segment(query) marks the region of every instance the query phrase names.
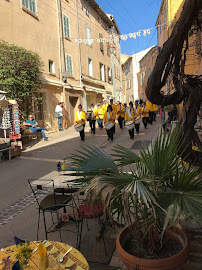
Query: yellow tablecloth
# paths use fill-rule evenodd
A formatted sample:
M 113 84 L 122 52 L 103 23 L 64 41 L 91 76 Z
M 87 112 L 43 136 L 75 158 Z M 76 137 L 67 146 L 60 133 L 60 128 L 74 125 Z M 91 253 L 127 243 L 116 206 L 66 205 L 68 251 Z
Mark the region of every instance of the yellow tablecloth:
M 86 269 L 84 270 L 89 270 L 89 266 L 86 260 L 82 254 L 76 249 L 73 248 L 71 252 L 66 255 L 62 263 L 56 263 L 58 258 L 59 259 L 62 257 L 65 252 L 71 248 L 72 247 L 67 244 L 63 243 L 54 241 L 48 241 L 44 244 L 46 248 L 49 260 L 49 266 L 48 270 L 61 269 L 79 270 Z M 17 261 L 15 257 L 16 254 L 15 249 L 16 251 L 16 246 L 14 245 L 9 247 L 8 247 L 3 250 L 0 250 L 0 269 L 5 270 L 11 270 L 14 263 L 15 262 Z M 27 269 L 38 269 L 38 250 L 34 252 L 29 262 L 29 268 Z M 30 245 L 33 250 L 37 248 L 39 242 L 35 241 L 34 242 L 30 242 Z

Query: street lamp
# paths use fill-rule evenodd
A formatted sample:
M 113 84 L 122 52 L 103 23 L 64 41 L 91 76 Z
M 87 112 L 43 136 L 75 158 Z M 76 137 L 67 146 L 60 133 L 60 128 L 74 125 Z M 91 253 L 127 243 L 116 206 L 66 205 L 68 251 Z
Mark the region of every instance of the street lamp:
M 113 96 L 115 100 L 115 80 L 114 65 L 114 59 L 115 45 L 112 43 L 111 42 L 109 46 L 111 57 L 112 69 L 112 73 L 113 87 Z

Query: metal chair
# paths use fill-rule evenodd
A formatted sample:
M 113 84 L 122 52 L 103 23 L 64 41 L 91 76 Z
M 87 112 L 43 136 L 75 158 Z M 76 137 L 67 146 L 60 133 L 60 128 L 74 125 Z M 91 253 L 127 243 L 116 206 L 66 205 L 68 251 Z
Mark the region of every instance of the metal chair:
M 30 186 L 36 201 L 38 205 L 39 212 L 38 213 L 38 219 L 37 236 L 37 240 L 38 242 L 40 218 L 41 211 L 43 215 L 44 227 L 45 231 L 46 239 L 48 239 L 48 231 L 46 223 L 45 213 L 49 212 L 51 215 L 53 224 L 55 224 L 52 213 L 53 214 L 55 211 L 57 218 L 57 223 L 59 223 L 60 222 L 58 214 L 58 210 L 61 208 L 65 206 L 65 204 L 71 201 L 72 197 L 71 195 L 59 194 L 58 195 L 55 191 L 54 182 L 51 178 L 51 180 L 47 179 L 28 179 L 28 182 Z M 61 238 L 61 233 L 60 235 L 60 240 Z
M 65 231 L 70 232 L 77 235 L 76 247 L 79 251 L 80 249 L 81 241 L 83 225 L 83 214 L 84 214 L 82 210 L 81 210 L 76 206 L 73 205 L 69 203 L 65 204 L 64 204 L 52 206 L 52 208 L 65 208 L 65 212 L 64 210 L 63 214 L 68 215 L 68 222 L 66 222 L 64 221 L 59 224 L 55 226 L 54 224 L 51 226 L 47 232 L 48 233 L 52 233 L 58 231 L 60 232 L 60 236 L 62 231 Z M 76 232 L 73 230 L 69 228 L 66 228 L 70 223 L 76 226 Z M 58 216 L 60 216 L 61 212 L 60 214 L 58 210 Z M 62 235 L 61 237 L 61 242 L 62 240 Z

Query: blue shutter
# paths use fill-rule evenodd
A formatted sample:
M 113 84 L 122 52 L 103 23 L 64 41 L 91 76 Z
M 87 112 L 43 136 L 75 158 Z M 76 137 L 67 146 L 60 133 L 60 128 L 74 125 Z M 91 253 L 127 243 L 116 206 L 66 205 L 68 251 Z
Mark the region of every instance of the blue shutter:
M 63 19 L 64 29 L 64 35 L 69 38 L 70 38 L 69 22 L 69 20 L 67 16 L 63 15 Z
M 69 72 L 70 76 L 73 76 L 73 72 L 72 61 L 72 57 L 69 55 L 67 55 L 67 72 Z

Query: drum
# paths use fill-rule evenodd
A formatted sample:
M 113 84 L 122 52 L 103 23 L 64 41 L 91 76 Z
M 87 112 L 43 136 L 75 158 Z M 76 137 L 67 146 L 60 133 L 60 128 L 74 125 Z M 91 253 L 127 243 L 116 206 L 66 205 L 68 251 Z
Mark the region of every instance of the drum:
M 135 120 L 135 124 L 140 124 L 141 122 L 141 116 L 138 116 Z
M 74 127 L 77 132 L 81 132 L 84 128 L 85 127 L 81 124 L 79 123 L 74 126 Z
M 106 123 L 105 126 L 106 129 L 109 130 L 114 126 L 114 123 L 110 121 Z
M 134 126 L 135 126 L 133 121 L 127 121 L 125 124 L 126 129 L 130 130 L 134 128 Z

